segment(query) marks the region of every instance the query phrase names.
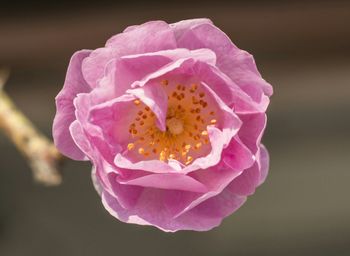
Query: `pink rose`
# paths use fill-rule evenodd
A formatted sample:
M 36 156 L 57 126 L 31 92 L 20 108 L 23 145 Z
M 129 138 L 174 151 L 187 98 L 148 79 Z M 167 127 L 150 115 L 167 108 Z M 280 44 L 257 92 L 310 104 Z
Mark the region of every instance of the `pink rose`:
M 124 222 L 155 226 L 165 231 L 190 230 L 204 231 L 219 225 L 223 218 L 236 211 L 266 178 L 269 160 L 267 151 L 260 142 L 266 123 L 266 111 L 273 88 L 259 74 L 252 55 L 236 47 L 227 36 L 207 19 L 195 19 L 169 24 L 159 20 L 128 28 L 108 40 L 105 47 L 94 50 L 77 51 L 71 58 L 63 88 L 56 98 L 57 111 L 53 126 L 53 134 L 56 145 L 63 154 L 75 160 L 90 160 L 93 164 L 92 179 L 105 207 L 114 217 Z

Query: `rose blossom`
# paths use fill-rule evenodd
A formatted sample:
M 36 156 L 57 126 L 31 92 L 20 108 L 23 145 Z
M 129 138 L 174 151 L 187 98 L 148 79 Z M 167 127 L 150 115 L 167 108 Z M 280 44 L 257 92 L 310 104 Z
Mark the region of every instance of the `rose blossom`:
M 259 74 L 252 56 L 234 45 L 227 36 L 207 19 L 193 19 L 171 24 L 160 21 L 153 21 L 130 27 L 109 39 L 104 47 L 94 50 L 77 51 L 71 58 L 63 88 L 56 98 L 57 111 L 53 127 L 53 134 L 56 146 L 65 155 L 76 160 L 90 160 L 93 164 L 92 179 L 105 207 L 114 217 L 124 222 L 155 226 L 165 231 L 190 230 L 204 231 L 219 225 L 223 218 L 236 211 L 266 178 L 269 160 L 267 151 L 260 142 L 266 123 L 266 111 L 273 89 Z

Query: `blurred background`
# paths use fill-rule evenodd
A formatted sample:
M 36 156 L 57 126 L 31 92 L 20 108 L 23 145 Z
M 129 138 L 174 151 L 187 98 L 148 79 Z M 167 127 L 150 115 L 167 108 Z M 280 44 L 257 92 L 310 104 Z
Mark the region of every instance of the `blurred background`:
M 273 85 L 275 91 L 268 114 L 269 120 L 264 140 L 271 154 L 271 167 L 268 179 L 237 213 L 227 218 L 220 227 L 206 233 L 182 232 L 172 234 L 164 233 L 153 228 L 124 224 L 114 219 L 104 209 L 90 179 L 90 165 L 86 163 L 67 161 L 64 170 L 64 184 L 55 188 L 46 188 L 33 183 L 30 168 L 6 137 L 0 133 L 0 255 L 8 256 L 21 255 L 197 255 L 338 255 L 350 255 L 350 202 L 349 197 L 350 167 L 350 1 L 303 1 L 299 0 L 237 1 L 131 1 L 124 3 L 102 1 L 93 2 L 79 1 L 61 1 L 51 3 L 0 1 L 0 65 L 11 67 L 12 71 L 6 90 L 28 117 L 46 134 L 51 137 L 51 125 L 55 113 L 54 98 L 62 86 L 67 65 L 73 52 L 83 48 L 92 49 L 102 46 L 109 37 L 123 30 L 126 26 L 157 19 L 173 22 L 183 19 L 198 17 L 209 17 L 240 47 L 254 54 L 258 66 L 265 79 Z

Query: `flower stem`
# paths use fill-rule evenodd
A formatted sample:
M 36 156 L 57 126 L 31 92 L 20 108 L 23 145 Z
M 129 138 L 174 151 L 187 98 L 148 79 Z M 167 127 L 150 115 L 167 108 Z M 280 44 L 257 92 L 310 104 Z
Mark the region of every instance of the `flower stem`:
M 0 129 L 6 134 L 19 150 L 27 159 L 32 170 L 34 179 L 36 181 L 48 186 L 58 185 L 63 181 L 57 168 L 63 158 L 51 141 L 38 131 L 34 126 L 15 105 L 7 94 L 3 90 L 3 86 L 7 80 L 8 72 L 0 69 Z

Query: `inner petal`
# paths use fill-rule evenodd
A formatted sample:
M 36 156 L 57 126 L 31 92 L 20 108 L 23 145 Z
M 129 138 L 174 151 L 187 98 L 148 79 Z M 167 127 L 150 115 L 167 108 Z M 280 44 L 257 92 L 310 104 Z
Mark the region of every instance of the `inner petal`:
M 220 117 L 217 105 L 210 95 L 205 90 L 204 86 L 197 82 L 192 82 L 186 83 L 164 79 L 159 82 L 160 90 L 164 90 L 168 98 L 168 103 L 165 123 L 166 127 L 165 131 L 160 130 L 156 124 L 156 117 L 152 110 L 139 99 L 134 100 L 134 105 L 137 109 L 136 114 L 129 125 L 129 132 L 132 139 L 127 146 L 127 154 L 136 154 L 138 159 L 148 160 L 157 159 L 166 162 L 170 160 L 176 160 L 182 164 L 187 165 L 193 162 L 196 158 L 206 156 L 211 150 L 211 146 L 208 135 L 207 126 L 220 126 Z

